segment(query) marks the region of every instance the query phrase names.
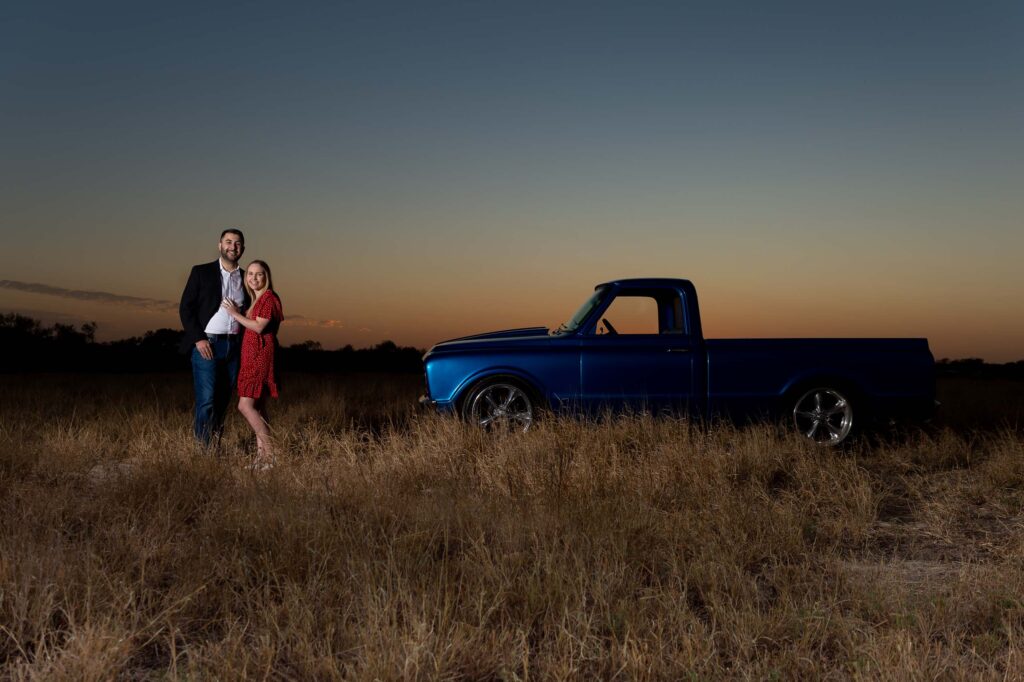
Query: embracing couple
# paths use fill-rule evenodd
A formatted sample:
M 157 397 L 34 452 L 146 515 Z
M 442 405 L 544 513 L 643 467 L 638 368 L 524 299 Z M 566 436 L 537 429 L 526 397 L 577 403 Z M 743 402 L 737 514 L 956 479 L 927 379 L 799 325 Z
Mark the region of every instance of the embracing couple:
M 202 444 L 208 446 L 218 443 L 231 394 L 237 386 L 238 408 L 255 433 L 257 442 L 256 469 L 266 469 L 273 465 L 274 450 L 269 430 L 269 420 L 266 405 L 268 395 L 277 399 L 278 389 L 274 366 L 277 330 L 283 318 L 281 301 L 273 289 L 270 267 L 262 260 L 253 260 L 244 271 L 238 263 L 245 249 L 243 233 L 235 228 L 222 231 L 218 246 L 220 254 L 218 260 L 193 267 L 182 295 L 179 310 L 184 332 L 182 351 L 191 353 L 195 395 L 194 434 Z

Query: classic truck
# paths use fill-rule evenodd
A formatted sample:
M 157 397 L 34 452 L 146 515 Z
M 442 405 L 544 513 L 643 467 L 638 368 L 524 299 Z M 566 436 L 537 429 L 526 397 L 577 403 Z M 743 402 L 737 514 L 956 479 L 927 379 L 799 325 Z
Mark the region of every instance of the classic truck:
M 726 417 L 736 419 L 767 418 L 782 420 L 808 439 L 823 445 L 841 444 L 857 429 L 882 419 L 926 418 L 934 411 L 934 361 L 926 339 L 703 339 L 696 288 L 689 280 L 650 278 L 617 280 L 601 284 L 571 318 L 553 331 L 543 327 L 515 329 L 474 335 L 438 343 L 424 355 L 426 391 L 419 403 L 459 416 L 486 429 L 528 430 L 542 412 L 584 414 L 625 409 L 655 413 L 666 411 L 699 419 Z

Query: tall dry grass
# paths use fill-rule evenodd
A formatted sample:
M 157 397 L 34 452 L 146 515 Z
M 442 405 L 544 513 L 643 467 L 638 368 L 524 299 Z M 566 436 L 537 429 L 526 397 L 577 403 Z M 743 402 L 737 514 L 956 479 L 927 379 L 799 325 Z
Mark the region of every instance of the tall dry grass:
M 191 396 L 187 376 L 107 378 L 5 377 L 0 395 L 0 674 L 7 679 L 675 679 L 1021 678 L 1024 674 L 1024 464 L 1021 432 L 1011 428 L 912 431 L 834 451 L 818 450 L 765 424 L 744 429 L 627 415 L 594 423 L 549 419 L 527 434 L 487 437 L 451 420 L 413 414 L 416 378 L 296 377 L 272 414 L 284 455 L 266 475 L 245 470 L 251 442 L 240 418 L 232 418 L 219 458 L 198 451 L 189 438 Z

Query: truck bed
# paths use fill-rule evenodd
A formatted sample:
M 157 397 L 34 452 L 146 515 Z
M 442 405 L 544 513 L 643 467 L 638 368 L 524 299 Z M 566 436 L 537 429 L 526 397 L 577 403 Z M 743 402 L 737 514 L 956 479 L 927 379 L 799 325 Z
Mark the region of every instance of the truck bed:
M 878 413 L 905 413 L 917 415 L 934 407 L 933 360 L 926 338 L 897 339 L 853 338 L 808 339 L 706 339 L 708 410 L 712 413 L 746 414 L 764 410 L 764 405 L 787 405 L 789 395 L 812 383 L 820 383 L 825 379 L 850 388 Z

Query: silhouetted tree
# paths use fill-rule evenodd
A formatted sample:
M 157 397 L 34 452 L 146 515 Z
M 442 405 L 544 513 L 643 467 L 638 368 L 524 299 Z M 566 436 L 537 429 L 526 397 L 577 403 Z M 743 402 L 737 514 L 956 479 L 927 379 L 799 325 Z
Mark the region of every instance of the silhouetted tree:
M 305 340 L 305 341 L 288 346 L 288 348 L 298 351 L 322 351 L 322 345 L 320 342 L 312 340 Z

